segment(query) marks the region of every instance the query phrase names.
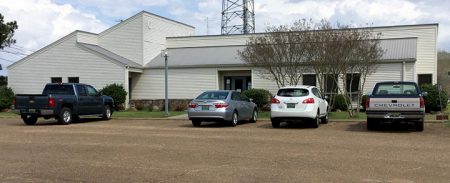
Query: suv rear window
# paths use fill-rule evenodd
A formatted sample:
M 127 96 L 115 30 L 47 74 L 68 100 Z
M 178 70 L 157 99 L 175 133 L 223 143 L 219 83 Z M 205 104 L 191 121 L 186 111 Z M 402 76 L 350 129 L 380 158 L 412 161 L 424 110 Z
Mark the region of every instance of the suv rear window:
M 222 92 L 216 91 L 218 92 L 205 92 L 198 96 L 196 99 L 201 99 L 214 100 L 212 99 L 217 100 L 222 100 L 226 99 L 229 93 L 230 92 Z
M 43 95 L 46 95 L 53 94 L 58 95 L 74 95 L 73 85 L 48 85 L 44 88 Z
M 407 83 L 384 83 L 382 84 L 378 84 L 373 94 L 374 95 L 418 95 L 418 91 L 416 86 L 415 84 Z
M 306 89 L 281 89 L 279 90 L 278 91 L 277 96 L 286 97 L 300 97 L 307 96 L 309 95 L 309 91 Z

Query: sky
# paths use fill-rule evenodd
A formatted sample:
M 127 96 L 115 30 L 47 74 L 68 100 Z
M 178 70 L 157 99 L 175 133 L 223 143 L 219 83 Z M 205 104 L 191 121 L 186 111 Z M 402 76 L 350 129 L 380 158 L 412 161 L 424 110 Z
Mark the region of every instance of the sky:
M 6 67 L 14 62 L 51 43 L 75 30 L 80 30 L 98 33 L 138 13 L 143 10 L 179 21 L 196 27 L 196 35 L 215 34 L 220 34 L 222 0 L 0 0 L 0 13 L 5 17 L 5 21 L 16 20 L 19 26 L 14 37 L 18 42 L 10 48 L 0 51 L 0 63 L 4 69 L 0 71 L 0 75 L 7 75 Z M 438 49 L 450 51 L 450 0 L 255 0 L 256 32 L 263 32 L 267 26 L 286 25 L 303 18 L 316 20 L 327 19 L 333 22 L 356 26 L 380 26 L 416 24 L 439 23 Z

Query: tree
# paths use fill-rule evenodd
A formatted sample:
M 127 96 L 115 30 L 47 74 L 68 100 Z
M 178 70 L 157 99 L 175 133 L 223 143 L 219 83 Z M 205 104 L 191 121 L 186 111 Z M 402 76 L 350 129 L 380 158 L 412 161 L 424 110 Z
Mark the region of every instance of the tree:
M 353 116 L 352 95 L 357 91 L 359 101 L 363 95 L 361 93 L 366 80 L 366 77 L 376 69 L 383 52 L 379 46 L 379 40 L 380 34 L 375 33 L 369 28 L 356 29 L 349 26 L 337 23 L 334 25 L 325 19 L 315 24 L 312 20 L 307 20 L 303 19 L 291 25 L 267 28 L 265 34 L 260 34 L 251 38 L 246 47 L 239 54 L 242 60 L 249 65 L 261 70 L 259 76 L 276 82 L 279 88 L 286 85 L 297 85 L 305 71 L 312 71 L 316 73 L 317 78 L 320 90 L 329 96 L 330 105 L 333 106 L 335 96 L 338 92 L 343 94 L 345 102 L 349 106 L 350 115 Z M 353 82 L 359 82 L 362 81 L 357 90 L 353 91 Z M 337 84 L 339 80 L 344 80 L 344 87 L 341 87 Z M 359 113 L 359 105 L 356 112 Z
M 0 49 L 4 49 L 4 47 L 7 47 L 16 42 L 15 38 L 14 40 L 13 38 L 15 31 L 18 27 L 17 22 L 15 21 L 8 22 L 4 22 L 4 18 L 3 15 L 0 14 Z

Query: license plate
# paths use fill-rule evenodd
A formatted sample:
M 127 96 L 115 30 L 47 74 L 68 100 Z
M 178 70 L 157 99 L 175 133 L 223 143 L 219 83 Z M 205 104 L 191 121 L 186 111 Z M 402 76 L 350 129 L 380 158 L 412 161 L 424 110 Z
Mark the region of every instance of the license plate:
M 36 109 L 28 109 L 28 112 L 33 113 L 37 112 L 36 111 Z
M 202 108 L 202 110 L 209 110 L 209 106 L 207 105 L 203 105 Z
M 385 116 L 387 118 L 396 118 L 401 116 L 401 114 L 399 113 L 390 113 Z
M 287 108 L 295 108 L 295 103 L 287 103 Z

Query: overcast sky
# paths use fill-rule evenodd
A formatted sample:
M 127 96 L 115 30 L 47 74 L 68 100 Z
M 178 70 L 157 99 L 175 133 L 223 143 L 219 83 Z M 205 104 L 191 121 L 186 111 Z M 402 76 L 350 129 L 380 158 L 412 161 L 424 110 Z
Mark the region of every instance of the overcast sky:
M 222 0 L 0 0 L 0 13 L 5 17 L 6 21 L 17 20 L 19 27 L 15 36 L 17 43 L 13 48 L 9 48 L 4 51 L 0 52 L 0 62 L 3 67 L 0 75 L 6 75 L 6 66 L 62 37 L 75 30 L 82 30 L 97 33 L 143 10 L 195 26 L 197 35 L 206 35 L 206 18 L 209 18 L 209 34 L 220 34 L 220 25 Z M 345 24 L 358 25 L 365 25 L 369 24 L 375 26 L 433 23 L 439 23 L 439 39 L 438 43 L 439 49 L 450 51 L 450 0 L 327 0 L 255 0 L 256 26 L 256 32 L 263 32 L 267 25 L 289 24 L 298 19 L 307 18 L 318 20 L 325 18 L 334 22 L 338 21 Z

